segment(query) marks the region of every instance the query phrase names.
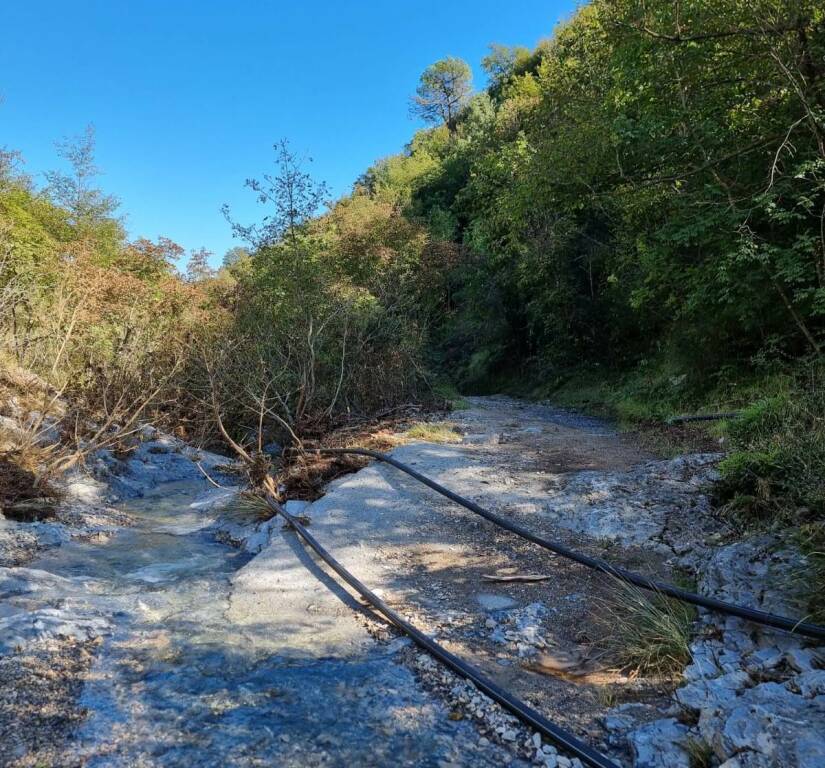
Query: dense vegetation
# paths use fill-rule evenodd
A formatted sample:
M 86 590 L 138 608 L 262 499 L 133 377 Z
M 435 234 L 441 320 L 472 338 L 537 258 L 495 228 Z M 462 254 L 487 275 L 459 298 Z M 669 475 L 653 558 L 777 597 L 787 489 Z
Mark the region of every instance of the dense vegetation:
M 490 86 L 470 97 L 464 87 L 460 114 L 416 135 L 404 153 L 379 162 L 364 175 L 351 198 L 388 203 L 454 247 L 439 267 L 439 307 L 430 326 L 430 351 L 462 388 L 483 391 L 507 388 L 547 395 L 579 405 L 607 405 L 621 417 L 638 420 L 701 407 L 749 407 L 730 435 L 738 449 L 724 466 L 726 481 L 719 495 L 753 519 L 822 519 L 825 457 L 822 347 L 825 329 L 825 11 L 815 2 L 707 0 L 642 3 L 632 0 L 594 0 L 534 51 L 494 46 L 485 62 Z M 421 77 L 423 89 L 439 74 L 461 77 L 454 60 L 446 60 Z
M 591 2 L 535 51 L 496 48 L 486 62 L 491 86 L 467 101 L 456 123 L 418 133 L 404 154 L 380 162 L 367 173 L 356 193 L 391 202 L 461 248 L 461 261 L 445 283 L 444 312 L 435 335 L 443 360 L 465 386 L 495 387 L 503 377 L 525 370 L 545 377 L 584 363 L 621 369 L 640 365 L 682 378 L 676 386 L 685 391 L 725 377 L 727 370 L 820 353 L 825 322 L 825 263 L 823 259 L 823 129 L 825 54 L 821 6 L 812 2 L 627 2 L 612 0 Z
M 88 132 L 77 140 L 59 145 L 73 172 L 47 174 L 47 185 L 40 191 L 20 169 L 17 155 L 5 150 L 0 157 L 0 398 L 4 417 L 0 439 L 4 462 L 9 454 L 18 462 L 45 475 L 71 466 L 97 447 L 115 444 L 120 437 L 138 427 L 139 421 L 175 408 L 183 382 L 178 376 L 184 366 L 190 334 L 212 320 L 205 311 L 202 292 L 177 276 L 172 263 L 183 251 L 169 240 L 127 242 L 121 222 L 115 215 L 117 201 L 96 189 L 92 132 Z M 43 442 L 58 426 L 64 439 L 63 451 Z M 22 434 L 8 417 L 22 418 Z
M 183 254 L 170 240 L 126 242 L 113 201 L 95 189 L 90 139 L 62 147 L 76 169 L 72 175 L 52 174 L 42 190 L 15 169 L 13 153 L 4 153 L 0 170 L 0 279 L 5 359 L 38 373 L 98 423 L 133 423 L 150 412 L 195 438 L 258 442 L 308 433 L 345 414 L 376 412 L 432 393 L 435 382 L 448 378 L 467 391 L 519 390 L 582 405 L 607 405 L 624 418 L 651 418 L 695 407 L 748 406 L 747 416 L 730 429 L 738 451 L 727 460 L 720 498 L 750 518 L 817 521 L 825 518 L 822 353 L 825 342 L 825 12 L 816 0 L 592 0 L 534 50 L 493 46 L 484 63 L 488 87 L 475 93 L 467 63 L 449 57 L 426 69 L 410 108 L 428 123 L 399 154 L 379 160 L 358 179 L 351 193 L 318 213 L 326 194 L 284 142 L 276 146 L 275 171 L 247 183 L 265 211 L 261 224 L 245 225 L 226 215 L 245 247 L 231 250 L 216 274 L 201 251 L 193 254 L 184 278 L 171 266 Z
M 304 173 L 285 143 L 279 146 L 276 176 L 249 184 L 273 209 L 260 226 L 232 226 L 250 242 L 250 249 L 236 248 L 226 255 L 224 269 L 214 272 L 203 249 L 191 253 L 184 274 L 177 267 L 184 250 L 169 239 L 127 241 L 115 200 L 97 189 L 92 132 L 58 146 L 72 171 L 49 173 L 42 189 L 21 171 L 18 155 L 4 149 L 0 174 L 0 394 L 4 419 L 0 424 L 0 459 L 31 469 L 38 481 L 70 467 L 99 447 L 124 448 L 143 422 L 154 421 L 200 444 L 222 440 L 260 449 L 267 440 L 294 438 L 348 413 L 366 414 L 426 396 L 421 365 L 423 343 L 412 295 L 398 294 L 398 282 L 420 283 L 421 274 L 408 275 L 431 240 L 423 227 L 398 218 L 393 222 L 380 206 L 363 218 L 357 205 L 337 207 L 327 218 L 311 219 L 325 191 Z M 383 240 L 370 251 L 368 227 L 380 228 Z M 59 433 L 60 445 L 47 438 Z

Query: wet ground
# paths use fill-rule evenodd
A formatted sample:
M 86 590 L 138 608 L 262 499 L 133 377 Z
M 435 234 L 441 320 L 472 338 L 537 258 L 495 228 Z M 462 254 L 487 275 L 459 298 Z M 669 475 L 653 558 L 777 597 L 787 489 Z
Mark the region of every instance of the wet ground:
M 12 623 L 6 633 L 8 652 L 31 645 L 29 634 L 39 615 L 56 620 L 55 634 L 63 638 L 92 617 L 101 623 L 95 660 L 87 670 L 79 701 L 63 703 L 82 714 L 59 753 L 29 740 L 9 738 L 1 752 L 3 765 L 170 766 L 225 766 L 442 765 L 446 764 L 501 765 L 511 757 L 494 745 L 481 746 L 469 725 L 449 720 L 443 704 L 425 692 L 408 669 L 395 659 L 398 649 L 367 643 L 357 649 L 331 649 L 328 656 L 302 644 L 276 610 L 239 625 L 227 616 L 231 577 L 251 556 L 217 542 L 207 526 L 214 521 L 203 482 L 164 483 L 143 497 L 120 505 L 133 524 L 104 540 L 70 541 L 43 554 L 22 571 L 12 570 L 5 584 L 2 615 L 11 618 L 27 615 L 32 621 Z M 70 656 L 66 647 L 56 647 L 52 659 Z M 28 719 L 29 726 L 46 729 L 51 724 Z M 33 577 L 39 570 L 60 578 Z M 292 569 L 305 569 L 293 556 Z

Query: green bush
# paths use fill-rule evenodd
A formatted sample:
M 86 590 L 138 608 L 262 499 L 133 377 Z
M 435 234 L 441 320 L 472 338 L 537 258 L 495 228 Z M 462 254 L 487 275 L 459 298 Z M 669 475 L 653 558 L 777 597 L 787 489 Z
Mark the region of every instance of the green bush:
M 745 410 L 740 418 L 730 423 L 729 434 L 734 451 L 720 464 L 721 479 L 717 486 L 717 498 L 733 513 L 754 523 L 783 524 L 825 519 L 825 382 L 825 364 L 814 363 L 805 366 L 795 378 L 790 380 L 782 393 L 761 399 Z

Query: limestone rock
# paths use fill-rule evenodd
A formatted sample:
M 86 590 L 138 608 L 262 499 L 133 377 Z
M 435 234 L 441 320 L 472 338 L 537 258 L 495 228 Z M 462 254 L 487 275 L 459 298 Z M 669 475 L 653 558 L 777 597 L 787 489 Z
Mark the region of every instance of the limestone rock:
M 628 736 L 634 760 L 634 768 L 690 768 L 690 757 L 681 745 L 689 736 L 689 728 L 674 719 L 663 719 L 646 724 L 632 731 Z

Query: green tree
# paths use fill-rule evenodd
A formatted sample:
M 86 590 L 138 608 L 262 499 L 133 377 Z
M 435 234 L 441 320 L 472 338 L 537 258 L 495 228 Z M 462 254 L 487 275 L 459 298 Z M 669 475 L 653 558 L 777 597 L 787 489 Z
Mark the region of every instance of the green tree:
M 57 142 L 58 153 L 70 166 L 70 172 L 54 170 L 45 174 L 47 182 L 46 193 L 56 204 L 65 208 L 70 213 L 70 222 L 76 227 L 80 228 L 92 226 L 112 217 L 119 206 L 119 202 L 116 197 L 103 193 L 96 185 L 96 179 L 102 173 L 95 162 L 95 132 L 93 126 L 89 125 L 83 134 Z
M 260 224 L 242 225 L 232 220 L 228 206 L 224 204 L 222 211 L 232 227 L 234 235 L 247 241 L 257 248 L 285 242 L 294 247 L 298 244 L 300 227 L 316 215 L 328 196 L 327 184 L 317 182 L 303 168 L 304 161 L 311 162 L 311 158 L 300 158 L 291 151 L 288 140 L 283 139 L 273 146 L 276 152 L 276 174 L 264 173 L 261 179 L 249 178 L 244 184 L 254 191 L 260 204 L 267 206 L 267 212 Z
M 489 54 L 482 59 L 482 67 L 490 78 L 489 91 L 499 91 L 505 82 L 514 75 L 518 66 L 527 62 L 530 58 L 530 51 L 524 46 L 509 46 L 498 44 L 491 44 Z
M 241 261 L 250 257 L 250 253 L 247 249 L 240 246 L 236 246 L 227 250 L 223 257 L 222 262 L 223 267 L 228 268 L 237 264 Z
M 413 113 L 430 123 L 443 123 L 453 134 L 460 113 L 472 94 L 472 73 L 468 64 L 460 58 L 448 57 L 438 61 L 426 68 L 422 74 L 412 102 Z

